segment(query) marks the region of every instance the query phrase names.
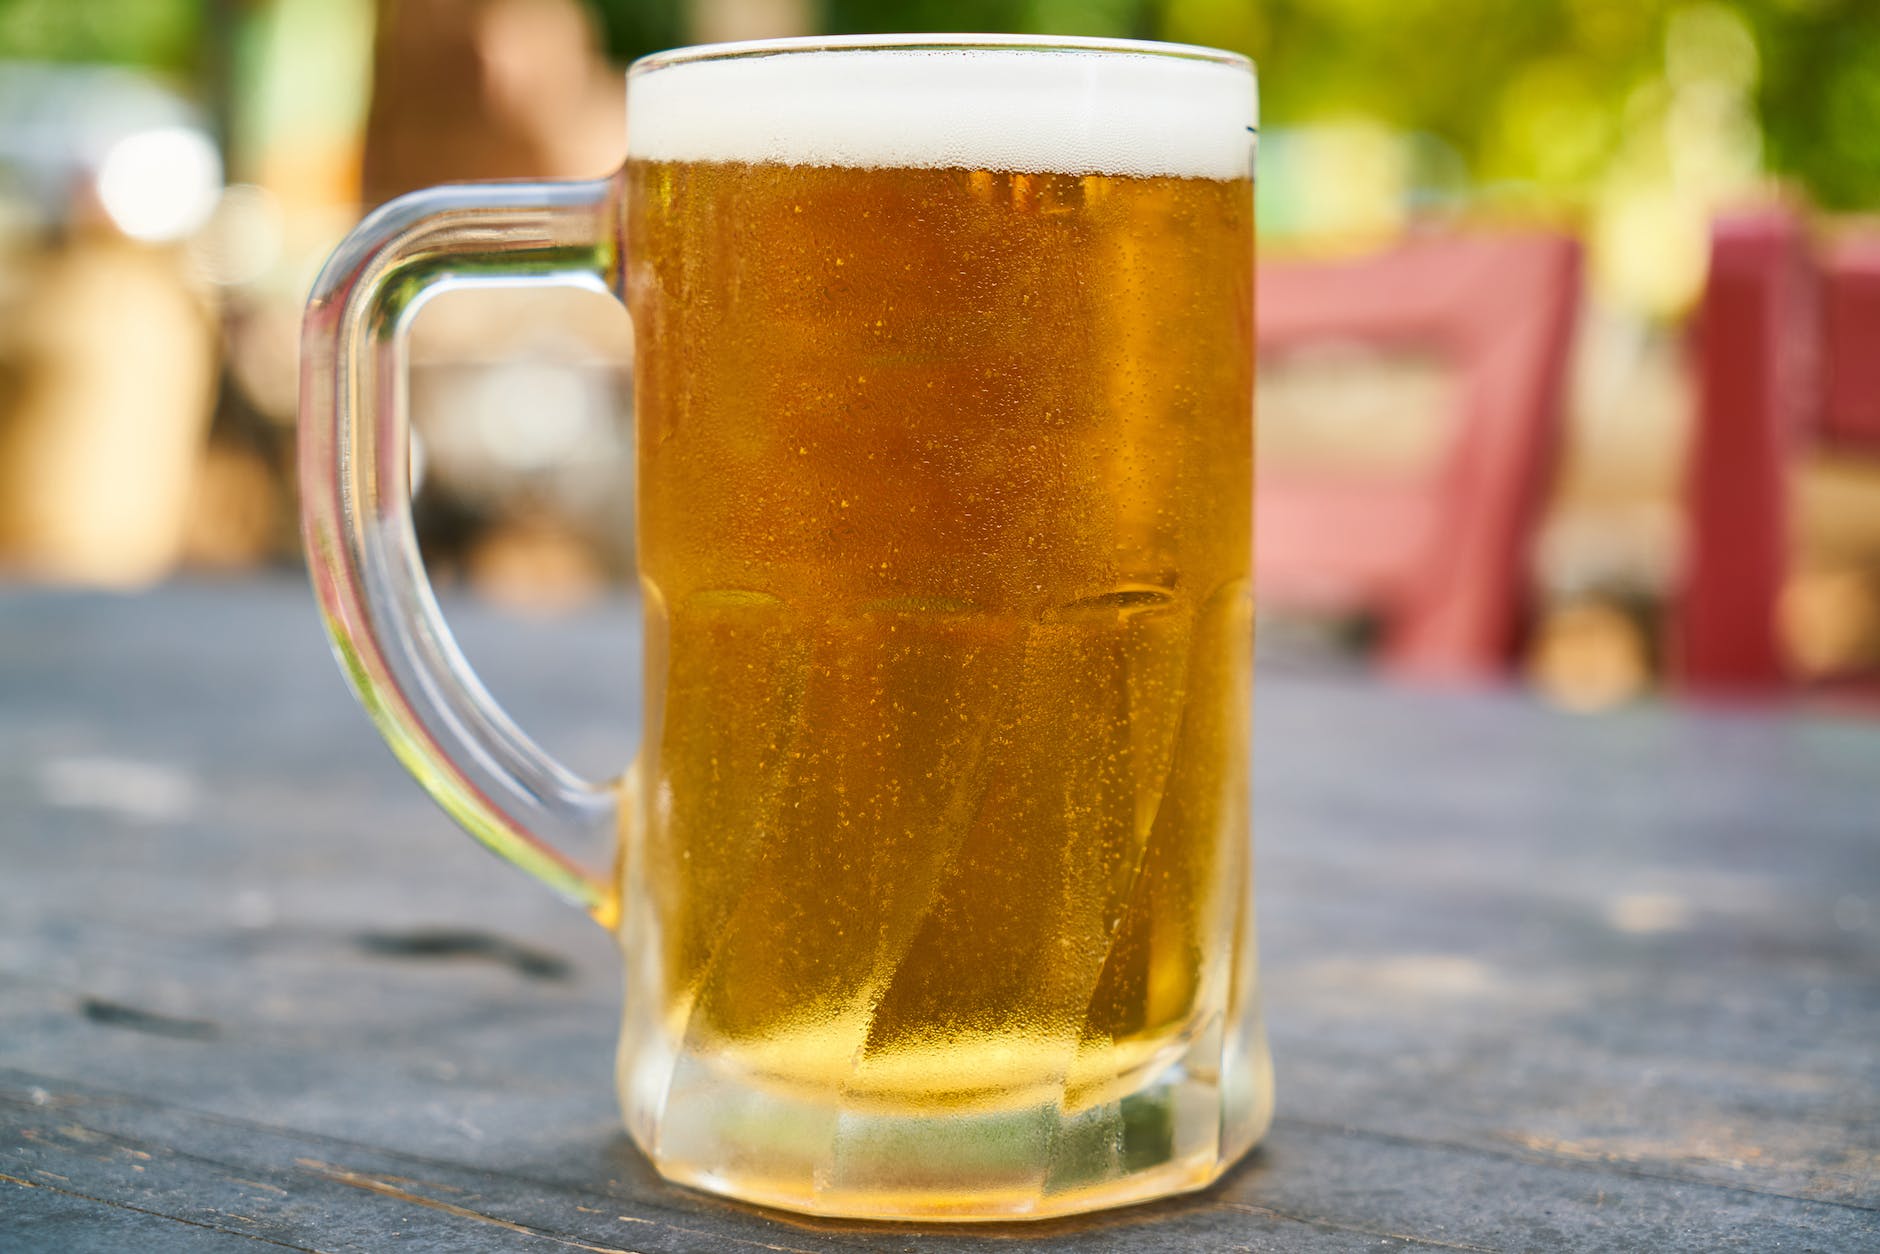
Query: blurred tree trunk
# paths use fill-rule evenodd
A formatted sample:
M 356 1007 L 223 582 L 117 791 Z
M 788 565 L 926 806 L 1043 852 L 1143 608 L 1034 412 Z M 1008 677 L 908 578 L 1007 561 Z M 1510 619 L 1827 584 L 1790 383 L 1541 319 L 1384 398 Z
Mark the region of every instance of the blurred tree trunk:
M 375 204 L 406 191 L 443 182 L 481 179 L 597 177 L 617 167 L 625 150 L 624 89 L 620 75 L 605 61 L 590 14 L 577 0 L 380 0 L 371 103 L 364 156 L 364 197 Z

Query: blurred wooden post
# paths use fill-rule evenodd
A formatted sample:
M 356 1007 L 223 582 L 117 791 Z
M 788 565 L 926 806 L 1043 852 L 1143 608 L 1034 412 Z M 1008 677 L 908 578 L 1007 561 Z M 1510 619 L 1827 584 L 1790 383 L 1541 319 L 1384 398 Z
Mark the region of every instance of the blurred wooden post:
M 1675 665 L 1682 684 L 1696 690 L 1767 690 L 1787 682 L 1775 611 L 1787 575 L 1790 534 L 1788 475 L 1815 399 L 1810 393 L 1817 318 L 1800 227 L 1790 214 L 1773 212 L 1718 222 L 1713 234 L 1710 273 L 1698 330 L 1698 414 L 1691 465 L 1688 548 Z
M 1838 443 L 1880 451 L 1880 235 L 1871 234 L 1845 240 L 1831 251 L 1827 265 L 1823 334 L 1825 351 L 1823 433 Z
M 28 577 L 60 581 L 129 586 L 167 575 L 180 556 L 185 520 L 211 407 L 216 351 L 212 316 L 188 285 L 176 252 L 123 241 L 100 226 L 81 226 L 63 245 L 40 256 L 17 275 L 25 296 L 0 319 L 0 379 L 9 384 L 0 398 L 0 565 Z
M 1784 209 L 1721 219 L 1713 229 L 1711 271 L 1702 308 L 1698 342 L 1699 402 L 1688 495 L 1688 549 L 1674 663 L 1680 684 L 1692 691 L 1776 692 L 1796 678 L 1777 617 L 1792 572 L 1794 477 L 1813 447 L 1862 453 L 1880 452 L 1880 235 L 1858 231 L 1824 248 L 1813 248 L 1797 215 Z

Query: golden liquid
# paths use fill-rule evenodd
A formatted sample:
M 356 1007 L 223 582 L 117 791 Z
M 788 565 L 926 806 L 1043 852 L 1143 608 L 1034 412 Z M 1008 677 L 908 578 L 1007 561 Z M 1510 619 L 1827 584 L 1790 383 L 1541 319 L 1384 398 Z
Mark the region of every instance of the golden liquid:
M 1247 825 L 1252 358 L 1251 185 L 1234 180 L 634 162 L 627 167 L 627 291 L 635 325 L 641 558 L 648 618 L 646 744 L 623 845 L 640 985 L 672 1055 L 707 1059 L 765 1090 L 868 1112 L 1076 1110 L 1114 1098 L 1208 1027 L 1235 1020 L 1249 980 Z

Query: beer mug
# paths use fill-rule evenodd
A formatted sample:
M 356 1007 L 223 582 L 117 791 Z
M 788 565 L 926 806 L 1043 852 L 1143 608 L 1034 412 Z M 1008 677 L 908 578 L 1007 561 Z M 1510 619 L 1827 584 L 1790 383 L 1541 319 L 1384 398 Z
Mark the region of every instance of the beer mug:
M 305 536 L 319 601 L 345 673 L 393 750 L 446 810 L 482 842 L 583 905 L 618 936 L 627 968 L 618 1091 L 630 1136 L 668 1179 L 757 1203 L 825 1215 L 912 1220 L 1026 1218 L 1096 1209 L 1205 1186 L 1258 1139 L 1271 1117 L 1270 1069 L 1256 999 L 1249 816 L 1254 74 L 1243 57 L 1181 45 L 945 35 L 771 42 L 676 50 L 632 66 L 625 167 L 599 182 L 442 186 L 381 207 L 340 247 L 315 285 L 305 322 L 301 446 Z M 620 781 L 585 781 L 554 762 L 502 714 L 455 648 L 421 569 L 410 514 L 403 339 L 413 311 L 442 287 L 513 282 L 585 284 L 621 298 L 634 323 L 638 549 L 645 626 L 643 744 Z M 567 843 L 600 832 L 619 842 L 612 875 L 585 870 Z

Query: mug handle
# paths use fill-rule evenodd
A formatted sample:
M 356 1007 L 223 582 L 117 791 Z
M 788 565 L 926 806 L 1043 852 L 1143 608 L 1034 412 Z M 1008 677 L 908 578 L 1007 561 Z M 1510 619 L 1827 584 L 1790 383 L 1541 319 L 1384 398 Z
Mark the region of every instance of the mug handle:
M 302 332 L 299 450 L 302 527 L 312 582 L 338 661 L 361 703 L 400 760 L 441 806 L 480 842 L 581 905 L 610 930 L 619 921 L 618 889 L 562 850 L 564 844 L 614 835 L 618 812 L 617 781 L 589 781 L 558 763 L 510 720 L 471 670 L 440 613 L 419 554 L 411 514 L 406 344 L 411 318 L 430 297 L 447 288 L 498 285 L 564 285 L 608 292 L 616 297 L 620 236 L 616 179 L 594 181 L 443 186 L 406 195 L 371 213 L 341 244 L 313 284 Z

